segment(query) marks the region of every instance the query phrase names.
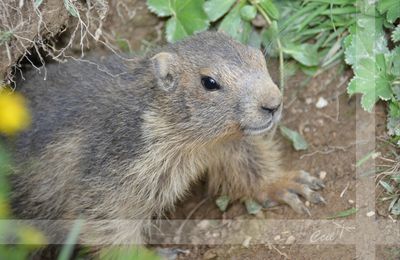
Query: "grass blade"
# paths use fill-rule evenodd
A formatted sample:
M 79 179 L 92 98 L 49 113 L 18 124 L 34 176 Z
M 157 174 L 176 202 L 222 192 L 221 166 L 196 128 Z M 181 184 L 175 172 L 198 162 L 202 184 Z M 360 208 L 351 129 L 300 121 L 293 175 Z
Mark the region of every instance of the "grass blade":
M 353 215 L 358 211 L 357 208 L 353 208 L 355 207 L 351 208 L 350 209 L 339 212 L 334 215 L 327 218 L 328 219 L 332 219 L 348 217 L 348 216 Z
M 79 235 L 84 221 L 81 219 L 77 219 L 79 220 L 76 220 L 68 236 L 64 246 L 63 247 L 59 256 L 58 255 L 58 260 L 69 260 L 72 254 L 75 245 L 78 240 Z

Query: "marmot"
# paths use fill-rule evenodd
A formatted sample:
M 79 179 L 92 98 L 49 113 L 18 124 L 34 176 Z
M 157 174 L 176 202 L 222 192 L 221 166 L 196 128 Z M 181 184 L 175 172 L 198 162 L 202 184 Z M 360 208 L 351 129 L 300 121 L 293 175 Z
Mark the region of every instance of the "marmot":
M 13 141 L 16 168 L 12 178 L 12 199 L 14 211 L 20 218 L 61 220 L 82 218 L 88 220 L 132 219 L 147 220 L 173 208 L 175 202 L 187 193 L 189 185 L 207 173 L 210 193 L 227 195 L 234 199 L 245 197 L 254 198 L 261 202 L 267 199 L 286 203 L 299 212 L 309 212 L 300 200 L 299 195 L 314 203 L 324 202 L 323 198 L 315 191 L 323 187 L 321 180 L 301 171 L 283 171 L 280 166 L 280 155 L 276 144 L 266 137 L 269 129 L 278 122 L 282 109 L 282 97 L 279 89 L 272 80 L 268 72 L 264 55 L 260 50 L 239 43 L 224 34 L 216 32 L 204 32 L 182 41 L 168 45 L 140 58 L 124 59 L 114 56 L 90 62 L 75 61 L 47 66 L 47 79 L 35 72 L 28 72 L 25 76 L 26 80 L 18 83 L 20 91 L 27 97 L 33 118 L 31 127 Z M 124 226 L 119 222 L 108 223 L 99 221 L 85 229 L 81 236 L 82 243 L 98 244 L 141 243 L 146 225 Z M 48 225 L 49 233 L 63 227 Z

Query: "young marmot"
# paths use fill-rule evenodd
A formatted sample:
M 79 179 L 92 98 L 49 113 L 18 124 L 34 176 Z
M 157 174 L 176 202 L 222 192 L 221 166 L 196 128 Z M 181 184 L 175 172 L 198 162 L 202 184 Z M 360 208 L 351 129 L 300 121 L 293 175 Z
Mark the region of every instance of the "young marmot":
M 263 203 L 267 199 L 286 203 L 299 212 L 309 212 L 300 200 L 299 195 L 314 203 L 323 202 L 323 198 L 314 191 L 324 186 L 321 181 L 302 171 L 285 172 L 279 166 L 280 156 L 275 144 L 266 137 L 267 132 L 280 119 L 282 96 L 269 75 L 262 51 L 241 44 L 221 33 L 205 32 L 155 51 L 146 57 L 126 60 L 114 56 L 89 62 L 71 62 L 47 65 L 47 79 L 36 73 L 29 72 L 24 76 L 27 80 L 19 83 L 20 90 L 28 99 L 33 118 L 31 128 L 17 138 L 14 144 L 16 165 L 15 172 L 12 177 L 14 210 L 17 216 L 24 218 L 61 220 L 82 218 L 88 220 L 148 220 L 173 207 L 175 202 L 185 194 L 191 184 L 204 174 L 208 175 L 210 193 L 228 195 L 232 198 L 252 197 Z M 81 242 L 94 244 L 141 243 L 147 221 L 138 221 L 136 226 L 124 226 L 123 222 L 109 222 L 95 221 L 82 232 Z M 49 233 L 63 228 L 58 225 L 48 225 Z

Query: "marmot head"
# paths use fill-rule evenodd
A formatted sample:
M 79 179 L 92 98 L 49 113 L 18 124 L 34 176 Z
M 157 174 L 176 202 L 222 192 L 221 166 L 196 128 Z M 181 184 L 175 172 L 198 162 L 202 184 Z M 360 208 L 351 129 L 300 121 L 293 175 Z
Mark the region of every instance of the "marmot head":
M 193 138 L 216 138 L 228 135 L 258 135 L 266 133 L 280 118 L 282 107 L 282 97 L 280 91 L 271 79 L 267 69 L 265 58 L 260 50 L 241 44 L 223 33 L 211 32 L 204 32 L 172 45 L 167 46 L 151 58 L 153 70 L 157 80 L 157 85 L 167 94 L 163 96 L 164 101 L 168 103 L 166 113 L 171 114 L 171 122 L 184 131 L 190 131 L 194 133 Z

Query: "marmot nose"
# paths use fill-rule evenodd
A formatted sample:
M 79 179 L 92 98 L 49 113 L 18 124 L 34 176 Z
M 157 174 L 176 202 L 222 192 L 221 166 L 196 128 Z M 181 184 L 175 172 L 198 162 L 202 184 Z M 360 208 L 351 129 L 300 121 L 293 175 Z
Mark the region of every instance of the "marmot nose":
M 281 103 L 277 104 L 279 105 L 271 106 L 263 106 L 263 105 L 261 106 L 262 110 L 263 110 L 273 115 L 280 107 L 281 105 Z

